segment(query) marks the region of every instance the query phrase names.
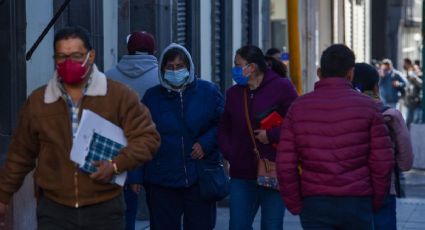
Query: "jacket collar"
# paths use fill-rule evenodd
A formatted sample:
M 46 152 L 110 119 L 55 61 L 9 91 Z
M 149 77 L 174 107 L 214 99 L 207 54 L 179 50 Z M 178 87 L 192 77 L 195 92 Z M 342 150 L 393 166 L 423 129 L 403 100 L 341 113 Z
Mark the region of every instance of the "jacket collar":
M 198 79 L 195 77 L 193 80 L 193 81 L 186 85 L 182 88 L 178 90 L 173 90 L 166 88 L 162 86 L 161 89 L 168 97 L 172 97 L 177 96 L 181 93 L 184 94 L 187 92 L 192 90 L 193 89 L 197 88 L 198 83 Z
M 90 75 L 91 81 L 86 90 L 85 95 L 92 96 L 105 96 L 107 92 L 107 80 L 105 75 L 101 72 L 100 72 L 95 64 L 93 64 L 92 70 Z M 44 101 L 47 105 L 56 101 L 62 96 L 62 92 L 59 86 L 60 82 L 56 71 L 55 71 L 52 79 L 49 81 L 45 90 Z
M 315 89 L 326 88 L 330 87 L 333 88 L 353 88 L 351 82 L 345 78 L 341 77 L 327 77 L 315 83 Z

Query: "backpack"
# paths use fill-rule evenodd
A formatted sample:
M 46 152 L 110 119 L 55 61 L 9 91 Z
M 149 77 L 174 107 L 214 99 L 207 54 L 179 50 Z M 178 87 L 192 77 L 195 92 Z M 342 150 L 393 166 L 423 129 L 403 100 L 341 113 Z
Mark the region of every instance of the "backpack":
M 392 117 L 388 115 L 384 115 L 384 120 L 387 127 L 389 131 L 390 136 L 393 150 L 394 154 L 394 158 L 396 158 L 396 157 L 398 153 L 398 148 L 396 142 L 396 133 L 392 126 L 388 123 L 392 121 Z M 397 198 L 404 197 L 404 191 L 402 191 L 400 181 L 400 170 L 397 161 L 395 160 L 395 164 L 393 169 L 394 177 L 394 184 Z M 382 104 L 380 110 L 382 114 L 387 110 L 391 108 Z
M 397 70 L 397 73 L 394 69 L 391 74 L 391 77 L 392 81 L 395 80 L 400 81 L 396 78 L 401 78 L 401 72 L 400 74 Z M 402 99 L 403 98 L 406 96 L 406 86 L 398 89 L 397 89 L 399 93 L 399 95 Z

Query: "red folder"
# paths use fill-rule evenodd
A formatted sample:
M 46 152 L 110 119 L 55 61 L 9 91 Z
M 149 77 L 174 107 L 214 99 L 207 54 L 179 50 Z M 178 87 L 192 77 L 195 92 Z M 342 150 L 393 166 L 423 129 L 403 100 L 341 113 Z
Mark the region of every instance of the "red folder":
M 260 128 L 266 130 L 276 127 L 280 127 L 283 122 L 283 118 L 275 111 L 268 115 L 260 121 Z M 277 144 L 273 144 L 271 145 L 275 148 L 277 148 Z
M 276 127 L 280 126 L 282 124 L 283 120 L 283 118 L 275 111 L 268 115 L 260 121 L 260 128 L 266 130 Z

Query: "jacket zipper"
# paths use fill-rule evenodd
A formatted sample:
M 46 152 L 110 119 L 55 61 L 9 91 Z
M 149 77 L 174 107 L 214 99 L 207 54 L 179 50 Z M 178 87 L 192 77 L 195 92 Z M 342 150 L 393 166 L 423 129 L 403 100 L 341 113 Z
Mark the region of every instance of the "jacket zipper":
M 187 173 L 187 169 L 185 159 L 185 152 L 184 141 L 184 137 L 183 135 L 181 136 L 182 150 L 183 163 L 185 175 L 185 181 L 187 187 L 189 185 Z M 184 120 L 184 114 L 183 97 L 183 93 L 181 92 L 179 93 L 180 97 L 181 109 L 181 113 L 182 123 Z
M 75 165 L 74 178 L 73 177 L 74 186 L 74 194 L 76 198 L 74 207 L 77 208 L 79 207 L 79 201 L 78 196 L 79 192 L 78 187 L 78 171 L 79 169 L 77 164 L 73 164 Z M 71 136 L 71 144 L 72 146 L 74 133 L 73 133 L 71 121 L 72 117 L 70 117 L 70 112 L 71 112 L 68 105 L 68 101 L 66 101 L 70 99 L 66 98 L 64 102 L 65 104 L 65 110 L 67 111 L 68 117 L 68 123 L 67 121 L 68 126 Z
M 78 196 L 79 193 L 78 188 L 78 171 L 79 169 L 77 164 L 73 164 L 75 165 L 74 178 L 74 186 L 75 204 L 74 203 L 75 208 L 78 208 L 80 206 Z M 68 123 L 67 121 L 68 127 L 69 132 L 70 130 L 71 136 L 71 146 L 74 141 L 74 133 L 72 129 L 72 122 L 70 119 L 72 119 L 72 117 L 70 118 L 68 117 Z M 68 115 L 69 116 L 71 115 L 68 104 L 68 98 L 65 99 L 65 109 Z M 81 108 L 81 103 L 80 106 Z
M 79 197 L 78 180 L 78 175 L 79 177 L 78 170 L 79 170 L 78 165 L 76 165 L 74 175 L 74 180 L 75 192 L 74 190 L 76 198 L 75 208 L 79 208 Z
M 74 185 L 75 189 L 74 190 L 76 202 L 75 200 L 75 208 L 79 208 L 80 204 L 79 203 L 79 168 L 78 164 L 75 164 L 74 179 Z M 78 113 L 78 119 L 79 121 L 81 117 L 84 97 L 84 94 L 79 104 Z M 71 128 L 72 130 L 72 127 Z

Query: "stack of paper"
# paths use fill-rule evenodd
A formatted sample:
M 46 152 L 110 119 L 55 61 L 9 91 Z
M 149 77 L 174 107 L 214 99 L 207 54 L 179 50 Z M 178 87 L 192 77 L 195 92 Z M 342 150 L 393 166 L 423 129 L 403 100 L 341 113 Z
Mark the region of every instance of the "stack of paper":
M 83 110 L 81 119 L 73 144 L 71 151 L 71 160 L 77 163 L 81 169 L 89 173 L 93 173 L 97 170 L 92 164 L 93 161 L 104 160 L 111 160 L 118 154 L 119 150 L 127 145 L 127 141 L 121 128 L 93 112 L 89 110 Z M 115 177 L 113 183 L 123 186 L 126 179 L 127 173 L 123 172 Z

